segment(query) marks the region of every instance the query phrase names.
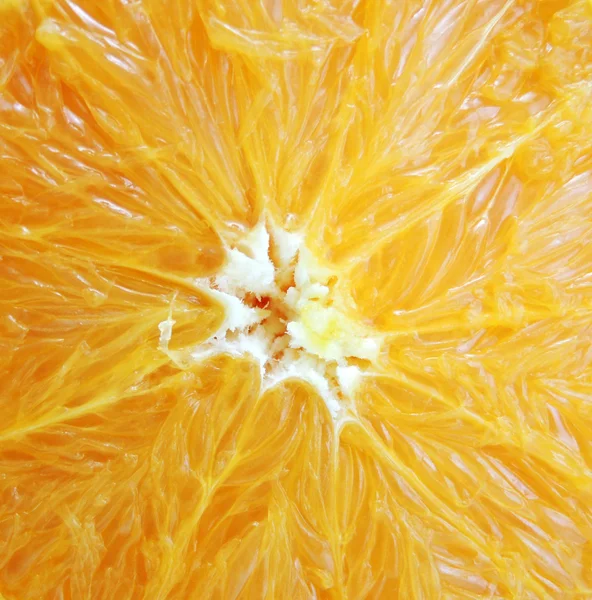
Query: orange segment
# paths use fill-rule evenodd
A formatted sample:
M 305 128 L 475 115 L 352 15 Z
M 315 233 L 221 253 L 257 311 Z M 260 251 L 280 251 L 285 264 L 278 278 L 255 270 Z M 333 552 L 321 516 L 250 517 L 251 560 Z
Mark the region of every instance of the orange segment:
M 587 0 L 299 0 L 137 0 L 0 0 L 0 550 L 0 600 L 156 599 L 504 599 L 545 600 L 592 596 L 592 410 L 592 245 L 592 4 Z

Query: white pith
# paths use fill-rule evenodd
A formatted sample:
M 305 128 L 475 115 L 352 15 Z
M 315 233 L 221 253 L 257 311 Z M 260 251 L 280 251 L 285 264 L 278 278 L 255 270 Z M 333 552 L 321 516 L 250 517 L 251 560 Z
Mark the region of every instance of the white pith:
M 349 318 L 334 293 L 330 281 L 336 279 L 331 271 L 320 266 L 304 245 L 302 236 L 287 232 L 272 225 L 268 227 L 262 221 L 233 247 L 227 248 L 227 260 L 222 270 L 213 280 L 196 282 L 225 307 L 225 319 L 217 332 L 191 352 L 191 359 L 201 361 L 221 353 L 237 356 L 249 355 L 259 363 L 263 392 L 285 380 L 296 379 L 307 382 L 319 393 L 336 422 L 345 417 L 346 405 L 353 396 L 363 374 L 359 359 L 374 362 L 378 356 L 382 340 L 359 323 Z M 175 321 L 170 317 L 159 324 L 161 349 L 167 352 Z M 269 299 L 269 307 L 250 306 L 247 298 Z

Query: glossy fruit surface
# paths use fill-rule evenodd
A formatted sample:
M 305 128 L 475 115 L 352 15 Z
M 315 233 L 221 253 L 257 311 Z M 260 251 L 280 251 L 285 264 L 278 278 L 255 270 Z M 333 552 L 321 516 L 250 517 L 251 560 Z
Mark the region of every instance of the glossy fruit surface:
M 0 0 L 0 597 L 6 600 L 363 599 L 489 599 L 550 600 L 592 597 L 592 2 L 583 0 Z

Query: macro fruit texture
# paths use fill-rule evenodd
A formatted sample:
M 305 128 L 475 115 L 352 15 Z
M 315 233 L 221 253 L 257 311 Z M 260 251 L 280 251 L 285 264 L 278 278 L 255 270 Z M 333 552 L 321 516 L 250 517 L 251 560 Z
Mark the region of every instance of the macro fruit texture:
M 592 3 L 581 0 L 0 0 L 0 596 L 6 600 L 163 599 L 533 599 L 592 598 Z

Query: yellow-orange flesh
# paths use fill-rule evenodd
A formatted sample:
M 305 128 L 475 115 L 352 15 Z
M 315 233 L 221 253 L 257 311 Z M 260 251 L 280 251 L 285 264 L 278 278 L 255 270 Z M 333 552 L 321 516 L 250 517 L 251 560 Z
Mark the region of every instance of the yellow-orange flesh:
M 574 0 L 0 0 L 0 599 L 5 600 L 324 600 L 557 600 L 592 597 L 592 1 Z

